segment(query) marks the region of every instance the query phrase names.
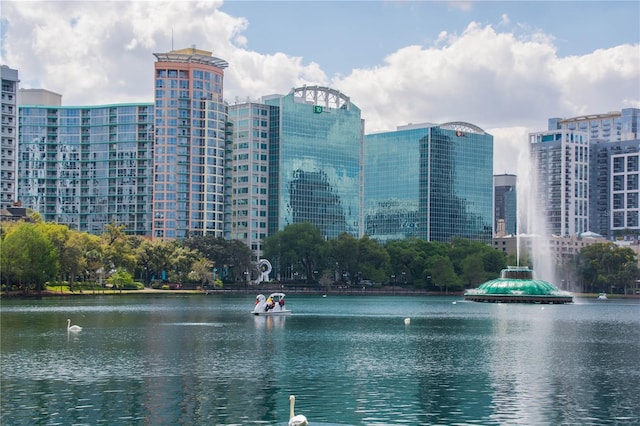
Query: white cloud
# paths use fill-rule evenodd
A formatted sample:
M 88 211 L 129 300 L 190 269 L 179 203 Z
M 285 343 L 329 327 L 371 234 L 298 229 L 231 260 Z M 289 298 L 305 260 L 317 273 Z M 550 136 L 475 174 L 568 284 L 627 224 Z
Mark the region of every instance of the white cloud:
M 125 102 L 151 102 L 153 98 L 153 53 L 196 45 L 230 62 L 225 74 L 225 97 L 231 102 L 276 93 L 287 94 L 291 88 L 307 84 L 328 85 L 345 93 L 362 111 L 368 132 L 393 129 L 407 123 L 461 121 L 471 122 L 494 134 L 496 142 L 496 173 L 515 172 L 515 162 L 510 159 L 527 140 L 527 132 L 546 130 L 546 119 L 552 116 L 567 117 L 640 106 L 640 69 L 638 45 L 624 45 L 595 51 L 583 56 L 559 57 L 552 35 L 518 25 L 518 34 L 497 31 L 493 26 L 471 22 L 461 34 L 441 31 L 433 45 L 406 46 L 388 55 L 380 65 L 327 76 L 321 64 L 305 62 L 305 57 L 288 55 L 284 52 L 265 54 L 248 50 L 249 43 L 244 33 L 249 24 L 246 19 L 232 16 L 220 10 L 221 1 L 163 3 L 148 1 L 126 2 L 30 2 L 2 1 L 3 29 L 2 63 L 19 69 L 22 87 L 39 87 L 61 93 L 65 105 L 85 105 Z M 472 6 L 466 3 L 453 2 L 454 7 Z M 500 23 L 509 22 L 505 14 Z
M 520 126 L 515 127 L 504 128 L 495 128 L 483 129 L 488 133 L 494 136 L 494 170 L 495 174 L 514 173 L 516 172 L 515 166 L 519 165 L 520 160 L 525 153 L 528 152 L 528 134 L 533 130 L 526 127 Z M 539 128 L 536 130 L 545 130 L 546 128 Z
M 363 111 L 368 132 L 393 129 L 399 124 L 429 122 L 466 121 L 478 125 L 495 136 L 495 169 L 496 173 L 515 173 L 519 150 L 527 147 L 528 132 L 547 130 L 548 117 L 568 117 L 589 113 L 599 113 L 627 107 L 638 107 L 640 99 L 640 65 L 638 61 L 638 46 L 625 45 L 597 51 L 585 56 L 564 58 L 558 57 L 551 37 L 536 32 L 528 39 L 519 38 L 507 33 L 498 33 L 491 27 L 471 23 L 461 35 L 440 33 L 438 45 L 429 47 L 411 46 L 401 49 L 387 57 L 384 65 L 375 68 L 354 70 L 349 76 L 332 81 L 334 86 L 350 96 Z

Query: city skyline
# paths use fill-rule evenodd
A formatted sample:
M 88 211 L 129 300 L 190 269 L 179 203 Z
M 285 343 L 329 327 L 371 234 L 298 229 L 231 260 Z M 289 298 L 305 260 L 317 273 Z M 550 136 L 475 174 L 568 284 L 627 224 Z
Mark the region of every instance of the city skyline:
M 225 100 L 231 104 L 275 93 L 286 94 L 294 87 L 318 84 L 342 91 L 361 107 L 367 134 L 392 130 L 409 123 L 467 121 L 495 135 L 494 173 L 518 173 L 516 157 L 527 148 L 528 133 L 546 129 L 549 117 L 569 117 L 640 106 L 640 33 L 637 20 L 640 5 L 636 2 L 482 2 L 187 2 L 6 2 L 2 3 L 2 63 L 20 71 L 21 88 L 42 88 L 63 94 L 63 105 L 97 105 L 126 102 L 150 102 L 153 98 L 153 53 L 197 45 L 230 63 L 225 73 Z M 602 24 L 614 20 L 615 26 Z

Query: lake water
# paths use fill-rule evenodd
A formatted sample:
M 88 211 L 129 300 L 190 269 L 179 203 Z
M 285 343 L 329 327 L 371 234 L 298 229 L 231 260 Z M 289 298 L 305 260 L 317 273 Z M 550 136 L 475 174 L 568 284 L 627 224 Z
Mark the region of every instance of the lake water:
M 158 425 L 286 425 L 289 414 L 289 394 L 296 394 L 296 412 L 306 415 L 312 425 L 478 424 L 483 425 L 640 424 L 640 300 L 584 300 L 568 305 L 488 304 L 467 302 L 458 297 L 309 296 L 291 294 L 286 304 L 294 313 L 288 317 L 256 317 L 249 314 L 256 295 L 114 296 L 51 298 L 40 300 L 2 300 L 0 310 L 1 327 L 0 424 L 5 425 L 135 424 Z M 78 333 L 66 332 L 67 317 L 84 329 Z

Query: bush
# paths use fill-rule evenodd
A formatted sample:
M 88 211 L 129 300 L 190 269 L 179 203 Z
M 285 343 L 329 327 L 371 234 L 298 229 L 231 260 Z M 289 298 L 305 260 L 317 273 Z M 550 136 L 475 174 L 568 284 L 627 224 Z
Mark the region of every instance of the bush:
M 123 284 L 122 289 L 125 290 L 143 290 L 144 288 L 144 284 L 139 282 L 133 282 L 131 283 L 127 283 Z

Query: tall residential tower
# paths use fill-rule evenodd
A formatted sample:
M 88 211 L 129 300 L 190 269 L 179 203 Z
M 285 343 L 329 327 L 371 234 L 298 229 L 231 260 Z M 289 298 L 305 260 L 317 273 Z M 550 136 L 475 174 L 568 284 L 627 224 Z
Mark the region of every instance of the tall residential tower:
M 277 146 L 277 142 L 279 138 L 278 126 L 279 108 L 256 102 L 248 102 L 229 106 L 229 118 L 233 125 L 232 208 L 231 239 L 236 239 L 244 242 L 253 251 L 256 262 L 262 255 L 262 242 L 268 236 L 269 176 L 269 148 L 272 143 Z
M 165 239 L 184 238 L 194 235 L 228 236 L 229 229 L 225 229 L 225 216 L 230 223 L 230 187 L 225 187 L 226 162 L 231 139 L 231 130 L 227 128 L 227 112 L 223 97 L 223 84 L 224 70 L 229 64 L 209 52 L 194 47 L 156 54 L 155 71 L 155 160 L 153 214 L 153 237 Z
M 640 145 L 639 132 L 640 108 L 627 108 L 618 111 L 567 118 L 550 118 L 548 131 L 530 134 L 530 146 L 536 165 L 539 200 L 538 210 L 546 213 L 549 233 L 562 236 L 575 235 L 590 231 L 607 236 L 616 234 L 637 233 L 640 229 Z
M 153 130 L 153 104 L 126 104 L 95 106 L 60 106 L 59 95 L 39 90 L 32 90 L 24 96 L 25 102 L 49 98 L 50 105 L 20 105 L 18 194 L 23 205 L 40 213 L 45 221 L 65 224 L 72 229 L 97 234 L 104 232 L 104 225 L 114 222 L 125 225 L 125 233 L 151 237 L 151 202 L 153 170 L 152 164 Z
M 5 65 L 0 66 L 1 74 L 1 148 L 0 171 L 1 175 L 0 180 L 0 208 L 4 208 L 11 207 L 16 201 L 16 190 L 17 144 L 18 116 L 17 99 L 19 79 L 18 78 L 18 70 L 12 69 Z

